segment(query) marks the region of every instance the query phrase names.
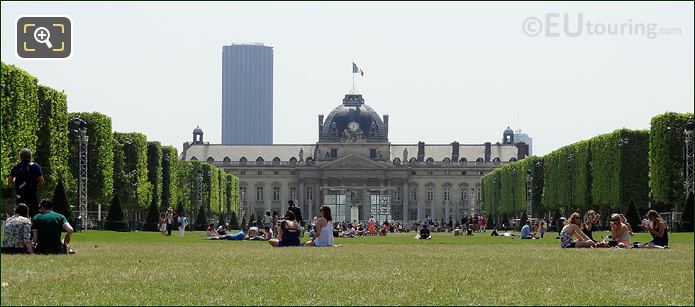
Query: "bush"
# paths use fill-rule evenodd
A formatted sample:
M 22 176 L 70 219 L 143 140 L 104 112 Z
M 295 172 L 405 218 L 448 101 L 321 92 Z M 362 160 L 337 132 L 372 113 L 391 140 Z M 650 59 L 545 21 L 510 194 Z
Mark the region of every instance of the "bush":
M 104 226 L 105 229 L 110 230 L 122 232 L 127 232 L 130 230 L 129 227 L 128 222 L 124 220 L 123 210 L 120 203 L 118 195 L 114 195 L 111 202 L 106 220 L 106 224 Z
M 633 231 L 637 232 L 641 230 L 641 229 L 642 228 L 637 226 L 641 224 L 641 220 L 640 215 L 634 201 L 630 201 L 630 202 L 624 214 L 627 221 L 632 227 Z
M 124 177 L 120 179 L 126 181 L 117 185 L 121 187 L 120 196 L 127 200 L 134 210 L 143 209 L 151 202 L 151 185 L 148 180 L 147 169 L 147 143 L 145 135 L 138 133 L 124 133 L 114 132 L 114 138 L 121 146 L 124 153 L 123 167 Z
M 66 194 L 62 179 L 58 179 L 58 181 L 53 192 L 52 200 L 54 204 L 54 211 L 63 215 L 64 215 L 70 224 L 71 225 L 76 228 L 82 226 L 76 224 L 74 215 Z
M 159 231 L 159 220 L 160 216 L 159 209 L 155 202 L 153 201 L 148 209 L 146 220 L 146 222 L 143 228 L 144 231 Z
M 160 207 L 162 211 L 170 207 L 174 204 L 178 202 L 178 196 L 176 182 L 176 176 L 178 157 L 177 150 L 172 146 L 163 146 L 161 149 L 162 153 L 161 166 L 161 171 L 162 175 L 161 180 L 162 184 L 161 191 L 161 205 Z
M 230 229 L 240 229 L 239 224 L 239 220 L 238 222 L 237 216 L 235 211 L 231 211 L 230 215 L 230 219 L 229 221 L 230 225 Z
M 154 203 L 157 209 L 157 211 L 161 204 L 162 188 L 162 150 L 160 142 L 156 141 L 147 142 L 147 175 L 151 188 L 150 195 L 151 193 L 151 203 Z
M 38 88 L 38 98 L 39 102 L 38 115 L 39 124 L 37 134 L 36 152 L 33 159 L 41 166 L 45 182 L 44 186 L 39 191 L 39 198 L 45 198 L 53 192 L 60 178 L 66 178 L 68 186 L 74 185 L 74 181 L 70 177 L 67 160 L 70 153 L 68 149 L 68 132 L 67 125 L 68 119 L 66 95 L 46 86 L 40 85 Z M 76 149 L 71 152 L 76 154 Z
M 203 231 L 207 229 L 208 223 L 208 222 L 206 214 L 205 207 L 201 207 L 198 211 L 195 222 L 194 229 L 195 230 Z

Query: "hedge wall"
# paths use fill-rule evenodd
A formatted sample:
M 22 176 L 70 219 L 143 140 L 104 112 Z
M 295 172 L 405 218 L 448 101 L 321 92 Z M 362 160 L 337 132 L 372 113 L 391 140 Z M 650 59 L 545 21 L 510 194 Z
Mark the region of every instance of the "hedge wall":
M 77 116 L 86 122 L 88 141 L 88 199 L 90 203 L 97 203 L 106 204 L 111 202 L 114 188 L 114 161 L 112 125 L 111 118 L 106 115 L 96 112 L 75 112 L 68 115 L 68 122 Z M 77 154 L 78 142 L 76 133 L 69 133 L 69 151 L 68 158 L 69 166 L 74 178 L 78 178 L 78 158 Z M 68 126 L 74 129 L 70 123 Z
M 162 188 L 161 205 L 160 209 L 163 211 L 170 207 L 174 208 L 178 200 L 178 196 L 176 182 L 176 176 L 178 157 L 177 149 L 172 146 L 164 146 L 161 148 L 162 152 L 161 172 L 162 170 Z
M 150 195 L 151 193 L 151 198 L 150 203 L 153 204 L 154 208 L 160 208 L 161 204 L 162 190 L 162 155 L 163 157 L 161 143 L 157 141 L 149 141 L 147 144 L 147 175 L 151 188 Z
M 553 211 L 559 209 L 562 211 L 580 211 L 590 207 L 591 201 L 591 173 L 590 175 L 591 144 L 589 140 L 585 140 L 580 142 L 563 147 L 548 154 L 543 157 L 543 171 L 544 183 L 542 199 L 545 209 Z
M 642 131 L 622 129 L 592 138 L 592 155 L 591 168 L 593 181 L 592 186 L 592 193 L 594 202 L 600 212 L 605 213 L 616 212 L 625 213 L 629 202 L 633 200 L 639 210 L 648 207 L 649 178 L 648 174 L 649 170 L 648 159 L 649 135 L 648 131 Z
M 62 177 L 64 184 L 64 190 L 71 191 L 76 186 L 75 181 L 68 168 L 68 128 L 67 130 L 68 118 L 66 95 L 49 87 L 38 85 L 38 92 L 39 106 L 38 110 L 39 124 L 37 134 L 37 138 L 36 151 L 34 155 L 34 159 L 42 168 L 45 184 L 39 191 L 39 198 L 49 198 L 53 196 L 57 184 Z
M 38 123 L 38 109 L 39 105 L 38 92 L 38 82 L 36 78 L 23 70 L 14 66 L 1 63 L 0 87 L 2 91 L 0 102 L 1 115 L 0 148 L 0 162 L 3 178 L 8 175 L 13 165 L 19 162 L 19 151 L 24 148 L 30 148 L 35 154 L 36 150 Z M 7 180 L 0 180 L 0 186 L 4 187 Z
M 125 179 L 125 183 L 117 184 L 122 188 L 120 198 L 123 203 L 132 205 L 131 209 L 146 209 L 151 199 L 151 185 L 148 181 L 147 168 L 147 141 L 145 135 L 140 133 L 126 133 L 114 132 L 114 141 L 119 143 L 124 154 L 123 159 L 123 176 L 120 180 Z
M 672 208 L 681 208 L 685 200 L 684 179 L 684 143 L 685 135 L 684 130 L 686 121 L 693 118 L 693 113 L 688 113 L 684 114 L 678 113 L 666 113 L 652 117 L 649 142 L 649 154 L 650 176 L 651 195 L 654 200 L 661 209 L 668 210 Z

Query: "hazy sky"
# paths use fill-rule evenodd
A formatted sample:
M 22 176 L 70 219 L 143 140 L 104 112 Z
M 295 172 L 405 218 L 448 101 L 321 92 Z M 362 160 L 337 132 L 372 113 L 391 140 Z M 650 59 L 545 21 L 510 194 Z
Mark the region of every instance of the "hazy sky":
M 237 3 L 203 2 L 111 3 L 107 2 L 41 3 L 2 2 L 2 61 L 19 66 L 39 78 L 39 82 L 67 92 L 70 111 L 99 111 L 112 117 L 114 130 L 144 132 L 148 138 L 181 148 L 197 124 L 204 128 L 206 140 L 218 144 L 221 134 L 221 46 L 235 42 L 262 42 L 274 46 L 274 143 L 312 143 L 318 141 L 317 114 L 328 114 L 352 87 L 351 62 L 355 61 L 366 74 L 357 80 L 358 90 L 379 114 L 390 114 L 390 142 L 395 143 L 449 143 L 456 140 L 462 143 L 498 142 L 505 127 L 520 128 L 534 138 L 534 153 L 542 155 L 561 146 L 620 128 L 647 129 L 652 116 L 667 111 L 692 112 L 694 98 L 693 3 L 412 3 Z M 71 59 L 63 61 L 21 60 L 15 54 L 15 22 L 19 15 L 67 15 L 72 18 L 74 47 Z M 656 36 L 630 34 L 630 29 L 650 23 L 669 32 L 676 27 L 681 34 Z M 573 27 L 581 18 L 583 33 L 574 37 L 561 29 Z M 620 33 L 603 33 L 624 24 Z M 550 30 L 531 37 L 539 29 Z M 559 31 L 559 37 L 548 37 Z

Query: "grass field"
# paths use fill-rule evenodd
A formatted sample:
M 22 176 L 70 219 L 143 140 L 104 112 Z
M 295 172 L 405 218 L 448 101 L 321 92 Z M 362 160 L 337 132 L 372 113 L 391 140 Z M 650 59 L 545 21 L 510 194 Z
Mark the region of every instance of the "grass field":
M 344 246 L 333 248 L 291 248 L 273 249 L 266 242 L 211 241 L 201 240 L 203 233 L 187 233 L 185 238 L 162 236 L 158 233 L 123 233 L 90 231 L 74 234 L 72 246 L 79 253 L 69 256 L 1 256 L 2 305 L 359 305 L 673 305 L 693 305 L 693 233 L 671 233 L 671 250 L 646 250 L 588 249 L 562 250 L 554 237 L 542 240 L 528 241 L 478 234 L 472 237 L 455 237 L 450 234 L 434 234 L 432 241 L 413 240 L 414 233 L 336 240 Z M 645 234 L 636 234 L 632 241 L 647 242 L 650 238 Z

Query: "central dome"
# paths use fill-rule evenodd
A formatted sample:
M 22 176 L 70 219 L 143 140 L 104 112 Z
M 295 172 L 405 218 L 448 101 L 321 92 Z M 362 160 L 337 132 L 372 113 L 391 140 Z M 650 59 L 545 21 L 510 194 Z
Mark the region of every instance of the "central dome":
M 333 142 L 344 141 L 350 139 L 355 141 L 359 140 L 364 141 L 388 141 L 388 129 L 387 125 L 373 109 L 365 104 L 361 94 L 346 94 L 343 103 L 339 105 L 331 111 L 323 122 L 320 130 L 319 141 L 326 141 Z

